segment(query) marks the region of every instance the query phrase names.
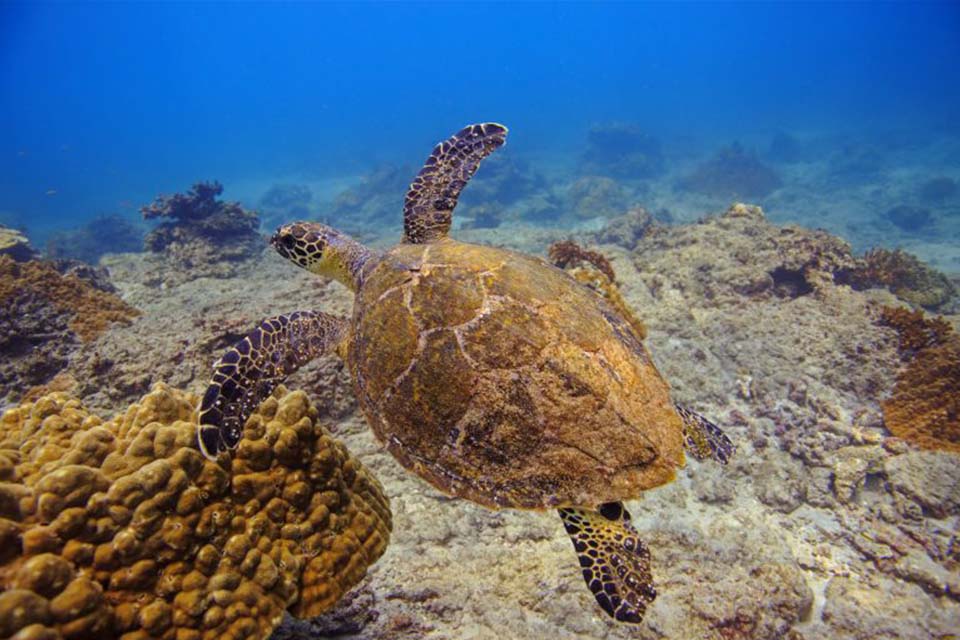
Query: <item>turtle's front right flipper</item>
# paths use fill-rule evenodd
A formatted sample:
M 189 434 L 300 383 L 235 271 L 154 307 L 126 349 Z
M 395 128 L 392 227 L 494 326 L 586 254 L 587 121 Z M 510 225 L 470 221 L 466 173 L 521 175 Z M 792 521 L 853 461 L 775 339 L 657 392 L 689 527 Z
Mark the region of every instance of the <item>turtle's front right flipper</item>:
M 230 348 L 214 365 L 214 373 L 204 395 L 199 409 L 198 432 L 199 445 L 202 453 L 212 459 L 225 450 L 235 448 L 241 439 L 246 420 L 286 377 L 313 359 L 335 348 L 346 334 L 347 320 L 321 312 L 298 311 L 263 320 L 256 328 Z

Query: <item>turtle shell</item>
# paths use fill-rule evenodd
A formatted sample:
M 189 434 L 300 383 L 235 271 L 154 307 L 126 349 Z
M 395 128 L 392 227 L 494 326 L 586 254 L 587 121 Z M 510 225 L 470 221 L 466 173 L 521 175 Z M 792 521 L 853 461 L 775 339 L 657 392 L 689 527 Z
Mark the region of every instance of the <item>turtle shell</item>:
M 684 464 L 682 424 L 669 397 L 668 388 L 634 330 L 599 296 L 541 259 L 500 249 L 444 240 L 426 245 L 402 244 L 387 252 L 366 277 L 356 299 L 347 357 L 360 403 L 376 435 L 403 465 L 445 492 L 492 507 L 542 508 L 564 506 L 595 507 L 601 503 L 637 497 L 641 491 L 672 481 L 676 468 Z

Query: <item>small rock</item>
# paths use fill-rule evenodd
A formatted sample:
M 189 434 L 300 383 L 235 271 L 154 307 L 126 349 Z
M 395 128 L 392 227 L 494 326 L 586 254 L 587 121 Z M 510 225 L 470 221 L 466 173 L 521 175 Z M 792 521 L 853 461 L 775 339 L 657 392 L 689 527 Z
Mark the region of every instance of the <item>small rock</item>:
M 892 572 L 905 580 L 917 584 L 930 593 L 936 596 L 950 595 L 955 599 L 960 599 L 960 575 L 947 569 L 933 561 L 926 553 L 919 549 L 913 549 L 897 560 Z
M 885 462 L 885 470 L 891 485 L 895 491 L 915 502 L 927 513 L 939 519 L 960 513 L 960 466 L 957 455 L 943 452 L 925 451 L 912 451 L 889 459 Z
M 789 513 L 796 509 L 805 499 L 808 480 L 805 467 L 799 461 L 784 453 L 770 451 L 760 464 L 755 475 L 754 490 L 758 499 L 763 503 L 783 513 Z

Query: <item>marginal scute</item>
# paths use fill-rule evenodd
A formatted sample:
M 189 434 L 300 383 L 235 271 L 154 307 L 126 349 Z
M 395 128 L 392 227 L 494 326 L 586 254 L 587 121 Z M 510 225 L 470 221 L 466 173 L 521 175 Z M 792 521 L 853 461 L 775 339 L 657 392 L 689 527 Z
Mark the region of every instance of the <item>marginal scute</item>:
M 103 424 L 67 395 L 55 393 L 6 412 L 0 420 L 0 459 L 6 460 L 5 484 L 0 484 L 0 505 L 7 504 L 0 517 L 0 637 L 35 638 L 267 638 L 287 609 L 299 616 L 313 616 L 331 607 L 344 592 L 359 581 L 386 546 L 391 524 L 389 508 L 379 483 L 317 422 L 317 411 L 302 392 L 288 393 L 280 387 L 251 421 L 229 470 L 203 457 L 196 447 L 196 398 L 160 385 L 121 415 Z

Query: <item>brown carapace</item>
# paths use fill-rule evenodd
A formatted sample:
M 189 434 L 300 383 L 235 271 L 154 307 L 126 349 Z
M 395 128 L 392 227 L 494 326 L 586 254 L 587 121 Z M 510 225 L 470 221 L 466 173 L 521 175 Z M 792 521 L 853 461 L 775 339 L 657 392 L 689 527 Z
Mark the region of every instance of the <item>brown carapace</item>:
M 281 254 L 314 273 L 335 278 L 355 292 L 352 318 L 337 318 L 314 310 L 268 319 L 220 359 L 200 411 L 200 439 L 208 457 L 236 447 L 246 417 L 281 379 L 322 353 L 336 352 L 346 359 L 359 403 L 379 440 L 404 466 L 444 492 L 493 508 L 558 509 L 576 550 L 585 581 L 603 609 L 619 621 L 638 623 L 655 596 L 649 555 L 621 502 L 672 480 L 685 462 L 684 451 L 726 462 L 733 447 L 719 429 L 695 413 L 676 409 L 636 326 L 603 297 L 544 260 L 503 249 L 462 243 L 447 237 L 458 196 L 485 156 L 504 144 L 507 131 L 501 124 L 471 124 L 435 148 L 405 197 L 403 241 L 383 253 L 374 252 L 324 224 L 303 222 L 281 226 L 271 241 Z

